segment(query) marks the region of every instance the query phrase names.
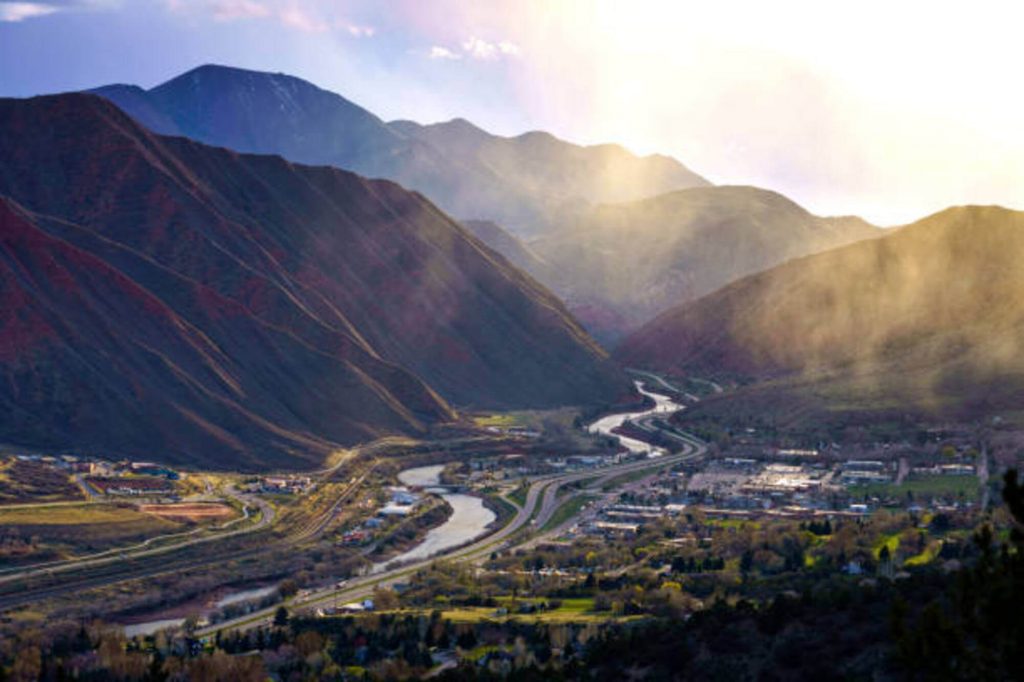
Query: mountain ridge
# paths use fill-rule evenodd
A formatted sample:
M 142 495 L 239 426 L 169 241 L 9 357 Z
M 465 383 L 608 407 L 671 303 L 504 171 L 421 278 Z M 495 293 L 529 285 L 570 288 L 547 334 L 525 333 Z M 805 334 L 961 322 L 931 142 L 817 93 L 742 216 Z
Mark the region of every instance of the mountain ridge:
M 881 231 L 858 218 L 824 218 L 815 216 L 792 200 L 776 192 L 746 185 L 684 189 L 628 203 L 602 204 L 587 211 L 563 229 L 528 244 L 549 265 L 549 271 L 533 273 L 558 293 L 595 335 L 610 344 L 680 301 L 696 299 L 736 279 L 796 257 L 845 243 L 878 236 Z
M 608 145 L 581 147 L 535 131 L 512 138 L 496 137 L 464 119 L 424 126 L 406 120 L 388 123 L 344 97 L 292 76 L 207 64 L 193 69 L 151 89 L 120 85 L 103 86 L 90 91 L 108 98 L 146 126 L 159 133 L 182 135 L 210 144 L 229 147 L 243 152 L 276 153 L 300 163 L 337 166 L 366 176 L 387 178 L 424 194 L 450 214 L 465 218 L 493 220 L 516 233 L 546 232 L 578 206 L 608 198 L 622 198 L 621 183 L 612 182 L 615 171 L 629 175 L 634 199 L 679 187 L 709 184 L 677 161 L 663 156 L 636 157 L 621 147 Z M 534 182 L 534 176 L 555 161 L 563 167 L 544 183 Z M 539 162 L 532 158 L 539 142 L 549 156 Z
M 227 419 L 213 403 L 201 403 L 169 443 L 168 460 L 213 461 L 186 450 L 188 436 L 224 461 L 248 465 L 271 461 L 284 467 L 310 464 L 328 449 L 387 433 L 423 433 L 428 424 L 453 418 L 448 402 L 483 407 L 545 406 L 617 399 L 629 385 L 552 294 L 503 259 L 420 196 L 387 181 L 369 180 L 335 168 L 301 166 L 275 156 L 250 155 L 148 132 L 102 97 L 72 94 L 23 100 L 0 100 L 0 126 L 12 133 L 0 142 L 0 195 L 27 226 L 91 256 L 80 268 L 111 268 L 147 291 L 225 352 L 230 362 L 202 380 L 184 368 L 179 377 L 139 372 L 140 382 L 184 392 L 179 379 L 214 396 L 218 407 L 240 386 Z M 143 450 L 142 419 L 120 441 L 100 432 L 101 402 L 122 403 L 131 392 L 123 385 L 120 397 L 66 402 L 59 392 L 40 390 L 29 404 L 41 420 L 37 432 L 67 433 L 68 425 L 47 424 L 45 414 L 80 407 L 91 426 L 82 446 Z M 99 357 L 110 357 L 110 344 L 120 344 L 117 330 L 97 336 L 82 322 L 82 344 Z M 29 365 L 8 386 L 52 381 L 44 365 Z M 48 365 L 73 364 L 77 346 L 62 336 Z M 162 348 L 162 357 L 199 367 L 184 342 Z M 214 436 L 218 419 L 247 424 L 234 440 Z M 125 339 L 133 338 L 146 315 L 123 315 Z M 159 391 L 153 391 L 147 416 L 159 424 Z M 0 438 L 18 429 L 11 423 L 0 423 Z M 132 347 L 138 366 L 144 350 Z M 90 282 L 90 272 L 73 273 Z M 24 255 L 38 263 L 38 252 Z
M 702 298 L 667 311 L 627 339 L 615 353 L 620 361 L 675 372 L 734 376 L 768 383 L 745 390 L 747 396 L 785 392 L 798 385 L 830 404 L 874 404 L 944 413 L 1013 408 L 1024 394 L 1024 297 L 1024 270 L 1014 256 L 1024 247 L 1024 213 L 996 206 L 953 206 L 880 237 L 797 259 L 740 280 Z

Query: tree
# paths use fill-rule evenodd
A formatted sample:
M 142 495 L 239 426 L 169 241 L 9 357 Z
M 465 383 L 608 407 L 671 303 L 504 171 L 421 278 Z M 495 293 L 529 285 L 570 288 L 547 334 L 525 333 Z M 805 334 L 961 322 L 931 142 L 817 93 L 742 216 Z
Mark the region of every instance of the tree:
M 740 568 L 742 575 L 746 578 L 752 570 L 754 558 L 753 552 L 749 549 L 748 549 L 743 552 L 740 561 Z
M 378 587 L 373 590 L 372 599 L 374 609 L 380 611 L 387 611 L 397 609 L 399 605 L 399 601 L 397 593 L 393 590 Z
M 287 608 L 282 605 L 276 610 L 273 621 L 274 625 L 279 626 L 286 626 L 289 621 L 289 614 Z

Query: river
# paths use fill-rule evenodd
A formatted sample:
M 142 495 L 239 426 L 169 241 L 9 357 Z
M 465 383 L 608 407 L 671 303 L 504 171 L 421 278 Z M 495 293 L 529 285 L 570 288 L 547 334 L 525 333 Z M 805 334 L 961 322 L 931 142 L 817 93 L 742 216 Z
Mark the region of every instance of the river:
M 466 544 L 484 534 L 488 526 L 496 519 L 496 515 L 484 505 L 481 498 L 465 494 L 449 492 L 440 482 L 440 475 L 445 465 L 433 465 L 406 469 L 398 474 L 399 481 L 406 486 L 420 487 L 439 494 L 451 506 L 453 513 L 443 524 L 429 531 L 422 542 L 406 552 L 385 562 L 374 565 L 370 572 L 379 573 L 392 562 L 422 560 L 446 550 Z M 635 381 L 636 388 L 642 394 L 654 400 L 654 407 L 647 410 L 609 415 L 596 420 L 587 427 L 589 432 L 607 435 L 617 438 L 622 445 L 634 453 L 643 453 L 653 456 L 665 455 L 666 450 L 632 438 L 612 433 L 614 429 L 628 420 L 636 420 L 649 415 L 672 413 L 685 407 L 665 396 L 647 391 L 641 381 Z M 157 630 L 181 626 L 185 619 L 177 618 L 125 625 L 126 636 L 153 634 Z M 219 606 L 249 598 L 259 598 L 276 588 L 266 587 L 228 595 L 219 602 Z
M 408 486 L 416 486 L 434 490 L 450 505 L 453 511 L 450 517 L 441 525 L 428 531 L 423 541 L 408 551 L 383 563 L 377 564 L 372 568 L 373 572 L 379 572 L 387 565 L 393 562 L 425 559 L 438 553 L 464 544 L 482 535 L 490 524 L 496 520 L 496 515 L 484 505 L 481 498 L 459 493 L 449 493 L 441 484 L 439 476 L 445 466 L 435 465 L 404 470 L 397 475 L 401 483 Z
M 634 381 L 635 385 L 638 392 L 654 400 L 655 404 L 651 409 L 635 412 L 613 414 L 600 418 L 589 425 L 587 430 L 591 433 L 598 433 L 615 437 L 625 447 L 633 453 L 646 454 L 653 457 L 666 454 L 666 450 L 633 438 L 613 433 L 614 429 L 620 426 L 627 420 L 635 421 L 643 417 L 656 414 L 664 414 L 673 413 L 686 407 L 663 395 L 647 391 L 641 381 Z

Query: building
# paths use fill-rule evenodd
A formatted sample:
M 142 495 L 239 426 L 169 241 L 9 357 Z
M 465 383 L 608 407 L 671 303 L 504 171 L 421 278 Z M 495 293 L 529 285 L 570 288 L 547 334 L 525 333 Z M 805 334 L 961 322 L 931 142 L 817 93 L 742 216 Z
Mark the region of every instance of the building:
M 175 491 L 173 483 L 164 478 L 144 477 L 117 477 L 113 478 L 97 477 L 89 477 L 84 480 L 89 486 L 105 495 L 130 496 L 172 495 Z

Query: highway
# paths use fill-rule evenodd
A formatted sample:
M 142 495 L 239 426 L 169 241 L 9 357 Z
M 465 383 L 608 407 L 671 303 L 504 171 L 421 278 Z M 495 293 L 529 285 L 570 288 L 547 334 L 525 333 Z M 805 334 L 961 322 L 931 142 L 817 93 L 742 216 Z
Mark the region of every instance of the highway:
M 212 563 L 220 563 L 262 555 L 269 551 L 286 551 L 324 532 L 341 506 L 355 494 L 377 466 L 376 457 L 363 465 L 325 509 L 301 520 L 284 538 L 269 533 L 276 521 L 273 507 L 263 499 L 233 494 L 241 503 L 260 510 L 259 522 L 243 528 L 200 537 L 188 537 L 172 545 L 150 546 L 162 538 L 153 538 L 139 545 L 72 560 L 25 568 L 0 576 L 0 611 L 111 584 L 196 569 Z M 671 434 L 685 449 L 676 455 L 657 454 L 664 451 L 655 447 L 653 456 L 608 467 L 569 474 L 543 476 L 532 479 L 525 502 L 508 524 L 462 547 L 407 565 L 390 567 L 379 573 L 354 579 L 342 589 L 321 590 L 286 602 L 293 611 L 309 610 L 328 603 L 342 603 L 365 597 L 378 587 L 386 587 L 437 560 L 479 561 L 495 550 L 525 546 L 552 534 L 540 532 L 563 503 L 585 490 L 559 495 L 566 485 L 592 478 L 591 490 L 618 476 L 642 470 L 654 471 L 704 454 L 704 445 L 694 439 Z M 650 411 L 603 418 L 601 432 L 608 433 L 625 419 L 665 413 L 683 406 L 667 405 L 663 396 L 654 396 L 658 404 Z M 202 634 L 239 627 L 250 627 L 269 621 L 273 608 L 203 630 Z M 636 453 L 652 451 L 651 445 L 619 436 L 621 442 Z M 350 457 L 346 457 L 319 472 L 327 482 Z M 216 545 L 203 552 L 199 546 L 216 541 Z M 377 442 L 366 445 L 367 451 L 376 451 Z M 658 428 L 644 422 L 645 429 Z M 384 445 L 399 445 L 383 439 Z M 559 526 L 565 528 L 573 518 Z
M 331 522 L 338 508 L 356 492 L 376 465 L 375 460 L 354 477 L 327 509 L 305 520 L 283 538 L 267 534 L 274 526 L 275 514 L 273 506 L 258 497 L 237 496 L 261 509 L 260 520 L 253 526 L 186 540 L 165 546 L 146 548 L 143 542 L 131 549 L 113 550 L 88 557 L 29 567 L 12 574 L 0 576 L 0 612 L 46 599 L 122 581 L 153 577 L 194 569 L 210 563 L 221 563 L 262 554 L 273 549 L 285 550 L 316 536 Z M 217 542 L 216 550 L 197 557 L 192 553 L 199 545 Z M 336 466 L 323 472 L 325 481 L 336 472 Z M 232 546 L 238 539 L 244 542 L 238 546 Z M 258 534 L 267 535 L 260 543 Z
M 34 564 L 28 567 L 0 569 L 0 584 L 17 580 L 59 573 L 137 558 L 156 555 L 179 550 L 183 548 L 254 532 L 273 525 L 275 514 L 273 507 L 262 499 L 242 494 L 235 491 L 226 491 L 227 495 L 242 504 L 245 517 L 229 521 L 218 528 L 223 530 L 250 517 L 249 509 L 254 508 L 259 510 L 257 522 L 251 526 L 232 531 L 217 533 L 193 538 L 207 529 L 200 528 L 192 531 L 156 536 L 129 547 L 117 548 L 74 559 Z M 153 547 L 156 543 L 173 538 L 192 538 L 171 544 Z
M 465 562 L 478 561 L 499 550 L 511 550 L 527 547 L 558 534 L 573 523 L 582 514 L 582 510 L 556 528 L 542 534 L 538 533 L 552 517 L 560 506 L 572 498 L 604 485 L 608 481 L 625 474 L 648 470 L 653 472 L 702 456 L 706 451 L 706 445 L 694 438 L 683 437 L 685 443 L 681 452 L 673 455 L 658 455 L 613 466 L 567 474 L 543 476 L 532 480 L 525 501 L 511 521 L 498 530 L 463 547 L 413 563 L 394 567 L 380 573 L 351 580 L 339 589 L 328 588 L 288 600 L 283 604 L 293 612 L 308 612 L 325 605 L 342 604 L 363 599 L 371 595 L 375 589 L 388 587 L 439 560 Z M 197 636 L 208 636 L 220 631 L 252 628 L 270 623 L 279 605 L 268 608 L 198 630 Z M 590 485 L 583 489 L 559 497 L 559 492 L 568 484 L 587 479 L 595 479 Z M 508 542 L 518 531 L 526 531 L 526 537 L 514 542 Z

